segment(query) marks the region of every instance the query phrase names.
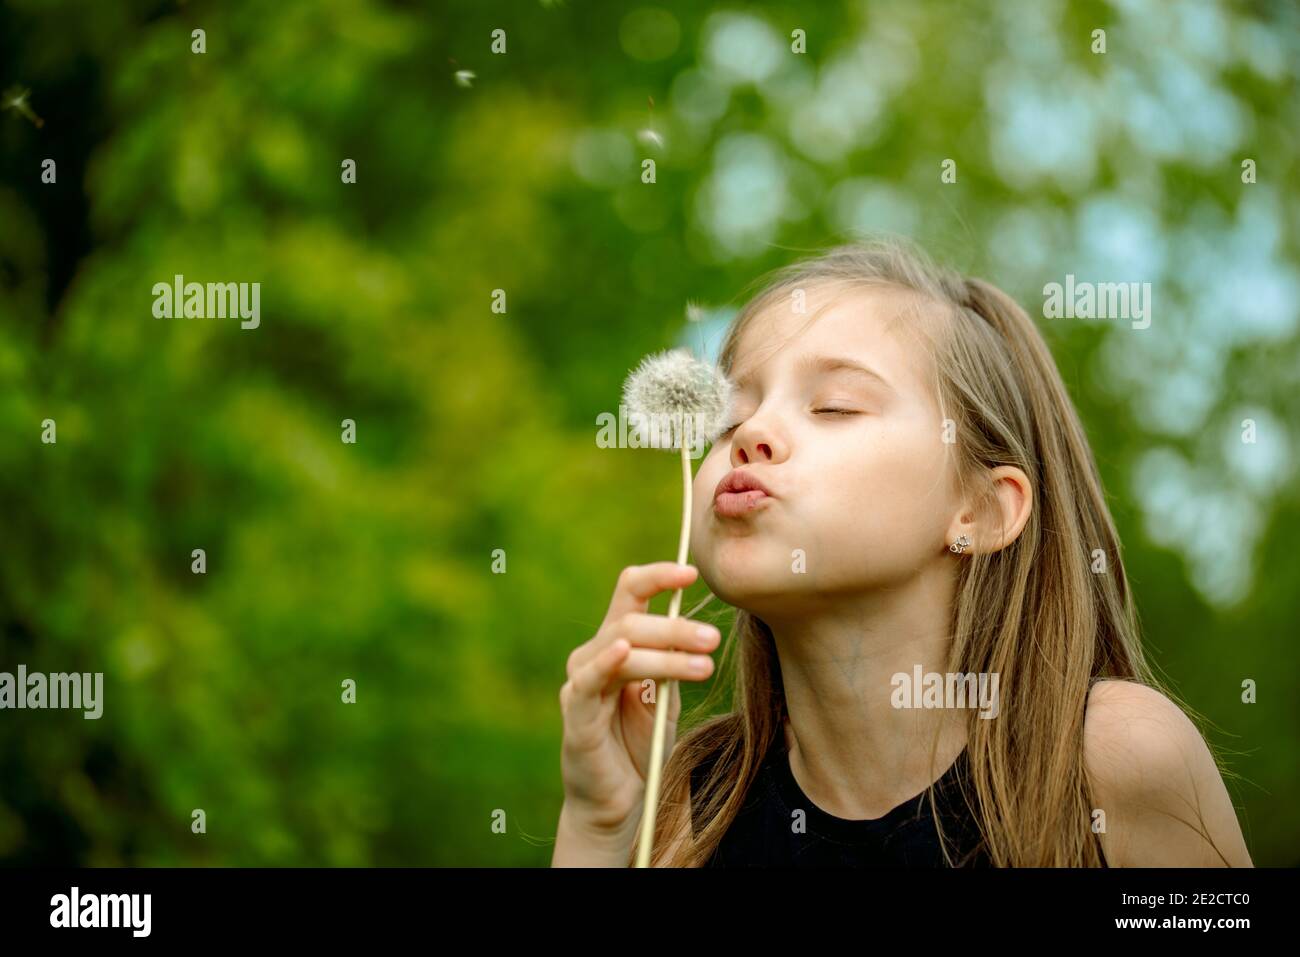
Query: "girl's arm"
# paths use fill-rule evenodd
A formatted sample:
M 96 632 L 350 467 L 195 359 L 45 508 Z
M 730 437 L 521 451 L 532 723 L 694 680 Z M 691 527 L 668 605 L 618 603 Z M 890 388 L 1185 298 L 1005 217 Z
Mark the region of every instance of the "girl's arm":
M 1096 803 L 1105 812 L 1106 832 L 1099 835 L 1109 867 L 1253 867 L 1236 814 L 1221 776 L 1203 737 L 1181 708 L 1156 690 L 1127 680 L 1098 681 L 1090 693 L 1085 719 L 1084 756 Z

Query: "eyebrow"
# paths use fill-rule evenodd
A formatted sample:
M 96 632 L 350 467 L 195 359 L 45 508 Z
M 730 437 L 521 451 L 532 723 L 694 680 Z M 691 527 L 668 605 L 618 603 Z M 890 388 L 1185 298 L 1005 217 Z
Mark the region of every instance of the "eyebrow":
M 853 360 L 844 357 L 813 355 L 808 355 L 796 360 L 795 366 L 798 371 L 824 375 L 840 372 L 850 372 L 873 380 L 891 391 L 895 391 L 890 383 L 880 374 L 874 370 Z M 734 378 L 733 383 L 737 390 L 748 388 L 756 376 L 751 372 L 746 372 L 744 375 Z

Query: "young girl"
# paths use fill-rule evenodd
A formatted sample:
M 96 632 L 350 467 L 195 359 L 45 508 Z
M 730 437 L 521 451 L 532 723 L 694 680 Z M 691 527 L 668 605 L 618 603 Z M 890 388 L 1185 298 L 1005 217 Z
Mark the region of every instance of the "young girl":
M 1043 339 L 1026 313 L 995 286 L 942 269 L 900 242 L 873 241 L 848 244 L 779 271 L 735 317 L 718 362 L 736 387 L 733 425 L 714 443 L 695 476 L 691 542 L 699 572 L 714 595 L 738 609 L 720 666 L 730 670 L 733 710 L 698 722 L 673 745 L 681 701 L 674 685 L 652 864 L 663 866 L 1252 866 L 1216 760 L 1184 710 L 1162 691 L 1142 653 L 1118 539 L 1082 427 Z M 635 858 L 655 712 L 644 679 L 704 680 L 722 636 L 710 625 L 647 613 L 652 596 L 693 583 L 697 567 L 661 562 L 623 569 L 600 631 L 570 654 L 562 693 L 564 797 L 552 865 L 629 865 Z

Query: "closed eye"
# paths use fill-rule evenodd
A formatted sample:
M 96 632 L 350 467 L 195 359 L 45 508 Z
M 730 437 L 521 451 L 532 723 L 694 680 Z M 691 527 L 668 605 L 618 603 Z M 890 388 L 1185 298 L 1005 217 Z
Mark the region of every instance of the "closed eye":
M 815 414 L 826 414 L 848 416 L 862 414 L 857 410 L 834 408 L 818 408 L 811 411 Z M 741 423 L 737 423 L 728 427 L 719 433 L 719 437 L 725 437 L 738 428 Z

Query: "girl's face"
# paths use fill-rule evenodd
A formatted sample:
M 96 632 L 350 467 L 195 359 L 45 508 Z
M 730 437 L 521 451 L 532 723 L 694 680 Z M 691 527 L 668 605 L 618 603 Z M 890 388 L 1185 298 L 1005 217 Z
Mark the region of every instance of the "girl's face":
M 730 431 L 719 437 L 701 463 L 694 481 L 691 547 L 702 578 L 721 599 L 758 615 L 814 609 L 825 600 L 900 584 L 945 558 L 947 531 L 960 508 L 928 360 L 916 338 L 888 326 L 908 301 L 908 292 L 876 286 L 844 294 L 809 326 L 809 316 L 833 294 L 828 290 L 808 289 L 806 314 L 793 313 L 786 298 L 753 318 L 740 340 L 730 374 L 736 390 Z M 715 488 L 737 467 L 771 492 L 770 496 L 730 496 L 731 512 L 715 504 Z

